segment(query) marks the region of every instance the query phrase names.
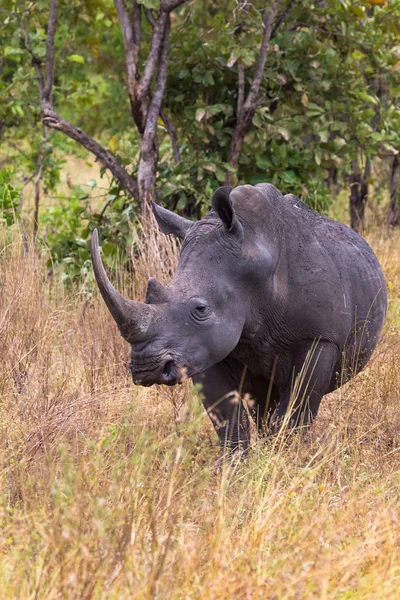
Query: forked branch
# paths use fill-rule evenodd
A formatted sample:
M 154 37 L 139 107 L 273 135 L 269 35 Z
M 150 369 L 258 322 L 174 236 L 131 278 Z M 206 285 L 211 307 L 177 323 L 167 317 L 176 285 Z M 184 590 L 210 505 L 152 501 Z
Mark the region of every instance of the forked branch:
M 260 88 L 272 34 L 276 32 L 278 23 L 282 23 L 295 0 L 290 0 L 282 14 L 278 16 L 279 11 L 282 4 L 282 0 L 275 0 L 269 12 L 266 7 L 262 23 L 263 27 L 263 33 L 260 50 L 257 59 L 254 73 L 247 96 L 245 98 L 245 76 L 243 64 L 238 63 L 238 91 L 237 106 L 236 125 L 233 132 L 228 157 L 228 163 L 235 168 L 237 167 L 245 136 L 251 125 L 252 120 L 260 103 Z M 231 185 L 233 178 L 233 172 L 229 171 L 226 173 L 225 185 Z
M 36 71 L 39 90 L 40 102 L 43 124 L 48 127 L 61 131 L 79 143 L 96 156 L 104 166 L 110 170 L 115 179 L 119 181 L 128 193 L 134 197 L 138 198 L 138 186 L 136 182 L 111 153 L 80 128 L 65 120 L 55 111 L 52 102 L 52 94 L 54 78 L 54 42 L 57 25 L 58 7 L 58 0 L 50 0 L 50 8 L 46 46 L 46 55 L 44 69 L 42 62 L 32 51 L 29 41 L 29 36 L 24 32 L 25 45 L 32 58 L 32 63 Z

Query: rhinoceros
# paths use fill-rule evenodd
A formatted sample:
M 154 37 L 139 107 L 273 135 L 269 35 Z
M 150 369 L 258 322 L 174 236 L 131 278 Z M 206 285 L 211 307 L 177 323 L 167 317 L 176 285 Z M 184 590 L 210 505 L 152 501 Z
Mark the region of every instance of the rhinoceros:
M 212 210 L 201 220 L 192 222 L 154 203 L 153 210 L 161 231 L 183 240 L 178 265 L 172 281 L 165 287 L 150 277 L 144 303 L 124 298 L 111 284 L 101 263 L 97 232 L 92 236 L 92 260 L 98 287 L 123 337 L 131 346 L 129 367 L 134 383 L 144 386 L 156 384 L 176 385 L 184 373 L 201 386 L 205 406 L 223 446 L 246 451 L 249 444 L 249 413 L 254 417 L 260 430 L 277 431 L 290 415 L 290 426 L 308 425 L 317 414 L 322 397 L 340 386 L 365 366 L 378 342 L 384 322 L 387 304 L 385 280 L 376 256 L 365 240 L 349 228 L 314 211 L 292 194 L 283 195 L 270 183 L 217 188 L 212 198 Z M 253 398 L 251 411 L 243 405 L 238 391 Z

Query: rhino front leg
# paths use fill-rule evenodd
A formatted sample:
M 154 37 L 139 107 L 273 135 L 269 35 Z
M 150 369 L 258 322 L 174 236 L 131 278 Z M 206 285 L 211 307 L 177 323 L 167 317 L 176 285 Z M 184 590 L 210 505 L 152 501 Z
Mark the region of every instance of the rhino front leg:
M 218 435 L 221 446 L 231 453 L 237 452 L 246 453 L 250 440 L 250 428 L 248 416 L 237 390 L 240 384 L 243 368 L 236 360 L 228 358 L 207 370 L 193 377 L 194 383 L 201 384 L 204 397 L 203 404 L 211 420 Z
M 271 432 L 276 433 L 281 427 L 287 417 L 287 424 L 289 428 L 307 426 L 316 417 L 322 397 L 329 392 L 331 383 L 334 378 L 335 370 L 339 356 L 338 347 L 334 344 L 326 342 L 305 344 L 295 355 L 294 364 L 290 379 L 280 390 L 280 399 L 279 404 L 271 419 Z

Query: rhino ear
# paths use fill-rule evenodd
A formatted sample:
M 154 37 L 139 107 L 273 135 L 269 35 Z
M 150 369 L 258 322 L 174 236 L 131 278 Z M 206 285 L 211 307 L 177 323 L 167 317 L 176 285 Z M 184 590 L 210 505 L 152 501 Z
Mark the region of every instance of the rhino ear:
M 163 234 L 171 234 L 180 239 L 184 238 L 188 229 L 192 225 L 192 221 L 184 218 L 158 205 L 152 201 L 152 209 L 160 229 Z
M 224 224 L 228 232 L 235 234 L 242 239 L 243 237 L 243 229 L 241 223 L 237 217 L 230 198 L 230 195 L 232 188 L 228 186 L 224 186 L 217 189 L 214 193 L 212 199 L 212 207 Z

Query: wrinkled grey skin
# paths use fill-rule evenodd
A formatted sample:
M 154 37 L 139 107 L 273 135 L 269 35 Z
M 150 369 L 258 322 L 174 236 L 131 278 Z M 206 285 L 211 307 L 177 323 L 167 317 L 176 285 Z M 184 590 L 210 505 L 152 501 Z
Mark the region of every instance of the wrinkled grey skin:
M 150 279 L 145 304 L 123 299 L 108 282 L 100 261 L 96 236 L 92 249 L 96 276 L 101 291 L 123 335 L 131 344 L 130 368 L 134 382 L 141 385 L 164 384 L 172 385 L 179 382 L 183 370 L 197 383 L 202 385 L 205 405 L 223 445 L 246 449 L 249 442 L 249 424 L 247 414 L 233 392 L 241 387 L 241 392 L 250 394 L 255 402 L 252 411 L 258 427 L 276 431 L 291 407 L 291 425 L 307 424 L 316 416 L 322 397 L 349 379 L 365 366 L 379 338 L 385 318 L 387 301 L 385 281 L 377 259 L 366 241 L 350 229 L 311 210 L 293 195 L 284 196 L 271 184 L 220 189 L 213 195 L 211 212 L 199 222 L 188 221 L 156 205 L 154 211 L 161 230 L 183 239 L 178 267 L 171 283 L 165 287 Z M 293 405 L 293 384 L 301 370 L 304 375 L 297 380 L 297 397 Z

